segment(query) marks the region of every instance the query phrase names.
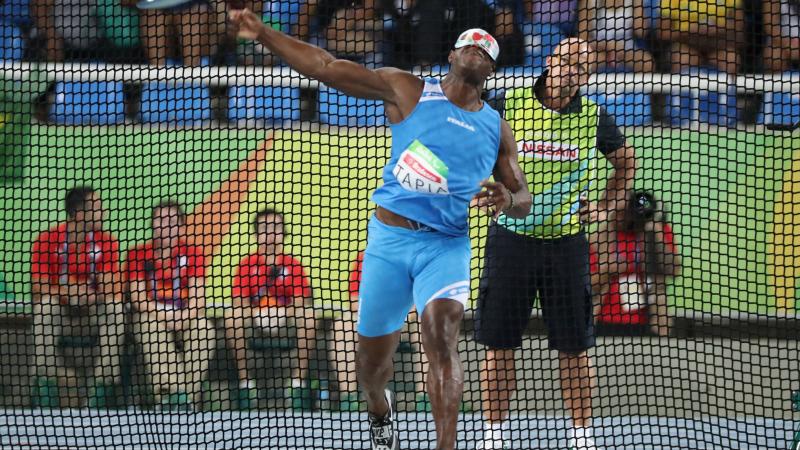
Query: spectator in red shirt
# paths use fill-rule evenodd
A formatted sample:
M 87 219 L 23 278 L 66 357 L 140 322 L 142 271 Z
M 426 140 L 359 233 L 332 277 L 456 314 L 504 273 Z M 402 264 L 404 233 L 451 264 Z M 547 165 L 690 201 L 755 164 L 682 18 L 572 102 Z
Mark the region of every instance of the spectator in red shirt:
M 332 325 L 335 357 L 331 358 L 337 378 L 339 393 L 339 411 L 360 411 L 356 373 L 356 350 L 357 334 L 355 328 L 364 252 L 360 251 L 351 265 L 349 277 L 349 307 Z M 416 409 L 420 412 L 430 412 L 430 404 L 425 392 L 423 374 L 427 373 L 427 366 L 428 362 L 424 352 L 420 352 L 421 338 L 416 310 L 412 310 L 409 319 L 403 327 L 401 341 L 409 342 L 415 350 L 412 359 L 414 365 L 412 369 L 417 394 Z
M 99 194 L 90 187 L 75 187 L 68 192 L 65 199 L 66 221 L 40 234 L 33 244 L 31 270 L 33 303 L 36 383 L 34 387 L 33 401 L 35 406 L 56 406 L 58 381 L 75 377 L 75 372 L 57 363 L 57 339 L 63 335 L 69 335 L 67 329 L 83 327 L 88 321 L 94 335 L 99 336 L 101 353 L 93 374 L 93 388 L 89 395 L 91 407 L 96 393 L 116 385 L 119 380 L 119 359 L 124 330 L 124 312 L 119 279 L 119 243 L 113 236 L 102 229 L 105 214 Z
M 145 364 L 154 384 L 157 399 L 162 406 L 169 409 L 175 407 L 183 409 L 199 404 L 200 400 L 202 379 L 209 365 L 211 353 L 215 346 L 215 330 L 212 323 L 204 317 L 205 306 L 204 287 L 204 261 L 202 248 L 187 244 L 184 238 L 185 234 L 186 216 L 180 204 L 172 201 L 166 201 L 154 206 L 152 213 L 152 240 L 128 251 L 125 271 L 129 284 L 134 312 L 134 331 L 143 348 Z M 183 352 L 178 349 L 178 340 L 182 343 Z
M 592 281 L 595 298 L 601 299 L 595 304 L 595 317 L 599 324 L 641 327 L 659 336 L 668 336 L 672 321 L 667 308 L 666 285 L 668 280 L 679 274 L 681 262 L 671 228 L 659 203 L 651 193 L 637 190 L 632 196 L 623 221 L 617 222 L 619 227 L 615 232 L 611 219 L 592 236 Z
M 247 368 L 246 342 L 256 328 L 265 334 L 272 337 L 289 337 L 295 330 L 298 349 L 298 364 L 292 373 L 291 387 L 294 393 L 308 387 L 308 373 L 309 353 L 316 334 L 316 327 L 311 288 L 303 267 L 299 261 L 284 251 L 285 224 L 283 214 L 271 209 L 263 209 L 256 214 L 253 224 L 258 250 L 242 259 L 235 272 L 232 289 L 232 307 L 227 311 L 225 320 L 226 340 L 229 346 L 235 350 L 237 367 L 240 381 L 239 406 L 244 409 L 248 408 L 250 399 L 255 395 L 256 385 Z

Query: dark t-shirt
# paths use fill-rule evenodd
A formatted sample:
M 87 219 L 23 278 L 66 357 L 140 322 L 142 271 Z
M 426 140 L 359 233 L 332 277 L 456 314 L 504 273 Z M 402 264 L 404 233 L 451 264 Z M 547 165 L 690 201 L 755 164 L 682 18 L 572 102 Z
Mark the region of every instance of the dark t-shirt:
M 615 120 L 603 107 L 598 105 L 599 113 L 597 132 L 597 149 L 604 155 L 610 154 L 624 146 L 625 142 L 625 137 L 616 124 Z M 566 106 L 557 112 L 561 114 L 573 113 L 579 111 L 581 107 L 581 95 L 577 93 Z M 505 98 L 503 92 L 491 99 L 487 100 L 496 110 L 505 113 L 505 108 L 504 104 Z M 539 96 L 540 91 L 544 86 L 544 80 L 547 73 L 546 71 L 535 81 L 534 88 L 535 95 Z

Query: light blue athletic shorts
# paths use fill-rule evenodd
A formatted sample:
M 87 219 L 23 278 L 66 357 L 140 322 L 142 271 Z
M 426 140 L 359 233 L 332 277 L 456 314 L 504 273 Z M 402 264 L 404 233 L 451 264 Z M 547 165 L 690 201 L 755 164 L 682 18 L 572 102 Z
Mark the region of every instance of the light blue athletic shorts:
M 404 323 L 413 303 L 421 320 L 426 305 L 436 299 L 453 299 L 465 306 L 470 294 L 470 268 L 471 248 L 469 236 L 455 237 L 431 230 L 414 230 L 386 225 L 373 216 L 369 222 L 367 247 L 364 255 L 362 276 L 359 293 L 358 332 L 363 336 L 374 337 L 387 335 L 399 330 Z

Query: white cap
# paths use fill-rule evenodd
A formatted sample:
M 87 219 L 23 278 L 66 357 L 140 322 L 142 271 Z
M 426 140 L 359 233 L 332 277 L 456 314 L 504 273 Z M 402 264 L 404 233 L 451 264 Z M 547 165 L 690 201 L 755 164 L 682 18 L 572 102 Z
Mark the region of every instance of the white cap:
M 497 61 L 500 51 L 499 45 L 493 36 L 484 30 L 479 28 L 475 28 L 464 31 L 460 36 L 453 47 L 456 49 L 468 46 L 477 46 L 484 50 L 492 59 L 493 61 Z

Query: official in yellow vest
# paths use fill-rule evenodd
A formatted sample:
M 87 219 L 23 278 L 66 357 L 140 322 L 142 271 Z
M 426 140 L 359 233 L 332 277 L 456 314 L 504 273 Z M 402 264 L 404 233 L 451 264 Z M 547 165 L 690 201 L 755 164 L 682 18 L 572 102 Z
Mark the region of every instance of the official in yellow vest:
M 514 131 L 517 142 L 520 165 L 525 173 L 533 199 L 530 214 L 521 220 L 501 215 L 489 230 L 476 317 L 475 339 L 487 348 L 485 361 L 481 370 L 484 419 L 484 437 L 478 448 L 511 448 L 508 438 L 509 400 L 516 388 L 514 350 L 520 347 L 535 298 L 539 298 L 548 330 L 549 347 L 558 351 L 562 396 L 573 423 L 568 435 L 570 449 L 595 449 L 590 423 L 596 378 L 587 350 L 595 344 L 589 265 L 589 245 L 583 231 L 583 224 L 588 221 L 606 220 L 611 213 L 624 210 L 627 193 L 632 186 L 636 164 L 635 155 L 610 115 L 597 105 L 579 94 L 580 87 L 587 83 L 596 66 L 597 54 L 587 42 L 573 37 L 559 43 L 547 60 L 547 68 L 531 87 L 512 89 L 504 94 L 505 117 Z M 604 158 L 613 166 L 607 185 L 598 202 L 587 202 L 585 198 L 596 178 L 596 167 Z

